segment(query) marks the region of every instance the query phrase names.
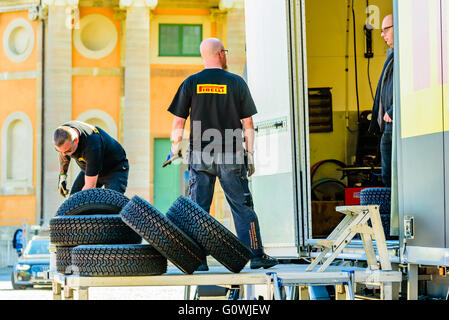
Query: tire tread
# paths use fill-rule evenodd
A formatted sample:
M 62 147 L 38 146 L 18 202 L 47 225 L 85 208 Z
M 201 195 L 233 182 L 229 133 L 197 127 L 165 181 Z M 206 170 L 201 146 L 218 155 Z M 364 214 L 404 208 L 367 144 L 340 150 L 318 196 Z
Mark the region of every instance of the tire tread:
M 193 273 L 201 264 L 202 260 L 205 259 L 205 253 L 199 245 L 149 203 L 145 200 L 138 196 L 134 196 L 125 207 L 121 210 L 121 216 L 124 222 L 140 235 L 152 246 L 182 271 L 189 274 Z
M 181 196 L 173 203 L 167 213 L 167 217 L 182 230 L 199 244 L 201 247 L 229 270 L 235 273 L 240 272 L 247 263 L 253 256 L 251 250 L 239 239 L 230 231 L 197 204 L 187 197 Z

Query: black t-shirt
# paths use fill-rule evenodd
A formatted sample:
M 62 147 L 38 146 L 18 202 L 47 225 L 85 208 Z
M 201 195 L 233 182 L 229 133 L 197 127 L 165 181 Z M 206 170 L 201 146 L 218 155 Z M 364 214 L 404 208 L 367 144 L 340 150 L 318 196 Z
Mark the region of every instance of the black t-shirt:
M 113 171 L 125 168 L 129 168 L 125 152 L 122 146 L 114 139 L 102 129 L 80 121 L 70 121 L 62 125 L 77 129 L 80 135 L 77 149 L 71 156 L 77 163 L 86 176 L 94 176 L 99 175 L 101 176 Z
M 168 110 L 168 111 L 177 116 L 186 119 L 190 115 L 191 132 L 190 133 L 190 142 L 191 150 L 195 150 L 202 149 L 212 142 L 222 150 L 226 151 L 230 144 L 235 149 L 237 143 L 243 141 L 241 119 L 250 117 L 257 113 L 257 110 L 246 82 L 239 76 L 221 69 L 204 69 L 204 70 L 187 78 L 180 86 Z M 195 121 L 197 126 L 200 120 L 201 128 L 201 136 L 199 136 L 199 130 L 195 131 Z M 233 131 L 240 128 L 240 135 L 238 131 Z M 209 129 L 217 129 L 213 130 L 205 131 Z M 219 131 L 220 136 L 216 135 Z M 236 138 L 239 134 L 240 138 Z M 222 139 L 215 139 L 218 137 Z

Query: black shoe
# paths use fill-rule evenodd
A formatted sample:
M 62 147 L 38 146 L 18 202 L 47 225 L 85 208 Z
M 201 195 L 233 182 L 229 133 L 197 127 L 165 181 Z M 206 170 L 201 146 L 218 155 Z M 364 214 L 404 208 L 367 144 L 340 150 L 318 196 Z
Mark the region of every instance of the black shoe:
M 195 270 L 197 271 L 208 271 L 209 269 L 207 264 L 207 260 L 205 260 L 207 259 L 203 260 L 201 265 Z
M 279 264 L 278 260 L 272 257 L 271 257 L 264 253 L 260 256 L 257 256 L 252 259 L 251 258 L 250 267 L 252 269 L 257 269 L 262 267 L 265 269 L 272 267 L 278 264 Z

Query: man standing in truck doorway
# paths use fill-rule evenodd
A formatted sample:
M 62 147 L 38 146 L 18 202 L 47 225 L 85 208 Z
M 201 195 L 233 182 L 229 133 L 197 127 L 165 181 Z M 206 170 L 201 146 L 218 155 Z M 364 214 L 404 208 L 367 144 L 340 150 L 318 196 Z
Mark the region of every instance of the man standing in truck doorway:
M 391 187 L 391 181 L 392 136 L 393 122 L 393 66 L 394 64 L 393 59 L 394 55 L 393 48 L 394 44 L 393 23 L 393 16 L 390 14 L 383 18 L 381 34 L 389 48 L 387 52 L 387 57 L 379 80 L 373 105 L 371 122 L 368 131 L 370 133 L 382 133 L 380 147 L 382 174 L 382 180 L 386 187 Z

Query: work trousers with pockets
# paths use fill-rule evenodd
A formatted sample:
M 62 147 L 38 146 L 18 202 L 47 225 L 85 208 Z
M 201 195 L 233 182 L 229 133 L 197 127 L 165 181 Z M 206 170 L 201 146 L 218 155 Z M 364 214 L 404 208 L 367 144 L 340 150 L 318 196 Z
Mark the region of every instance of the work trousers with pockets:
M 129 170 L 128 164 L 127 164 L 122 167 L 120 167 L 115 170 L 108 173 L 104 175 L 100 175 L 98 178 L 96 187 L 99 188 L 103 187 L 105 188 L 114 190 L 124 194 L 126 192 Z M 78 175 L 74 182 L 70 191 L 70 196 L 82 190 L 85 184 L 85 174 L 82 170 Z
M 206 162 L 191 155 L 190 158 L 189 195 L 192 200 L 202 207 L 205 211 L 209 212 L 214 192 L 214 188 L 216 179 L 218 177 L 226 198 L 230 206 L 237 235 L 242 242 L 249 247 L 255 256 L 259 256 L 264 253 L 261 238 L 258 219 L 254 209 L 252 197 L 248 184 L 246 165 L 236 160 L 238 158 L 234 153 L 232 156 L 233 161 L 224 161 L 224 154 L 213 157 L 216 159 L 221 157 L 221 161 Z M 193 161 L 194 158 L 199 161 Z
M 380 145 L 381 160 L 382 176 L 382 181 L 385 185 L 386 187 L 390 187 L 391 185 L 391 171 L 392 149 L 392 132 L 384 132 L 382 135 Z

